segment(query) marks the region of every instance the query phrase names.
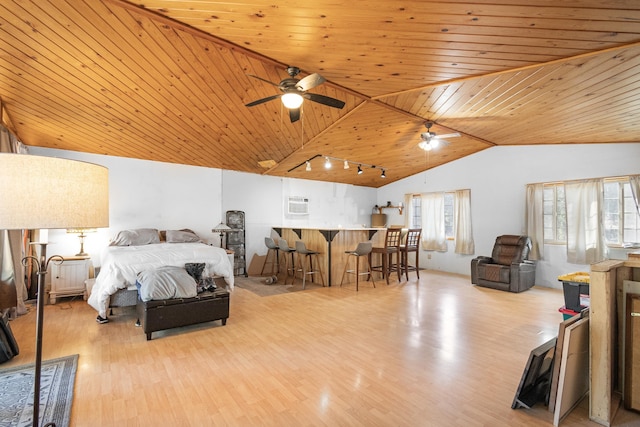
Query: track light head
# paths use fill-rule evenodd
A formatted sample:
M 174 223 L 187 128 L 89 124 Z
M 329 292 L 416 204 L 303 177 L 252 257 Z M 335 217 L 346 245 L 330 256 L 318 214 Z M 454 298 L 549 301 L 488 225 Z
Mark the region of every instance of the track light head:
M 360 175 L 364 172 L 363 171 L 360 165 L 358 165 L 357 172 L 358 175 Z
M 306 166 L 305 170 L 307 171 L 311 171 L 311 165 L 309 161 L 306 161 Z
M 325 157 L 325 169 L 331 169 L 332 165 L 330 160 L 329 157 Z
M 385 170 L 383 169 L 382 168 L 381 177 L 382 178 L 386 178 Z
M 346 160 L 344 160 L 344 166 L 343 166 L 345 170 L 348 169 L 349 169 L 350 165 L 349 167 L 349 162 Z

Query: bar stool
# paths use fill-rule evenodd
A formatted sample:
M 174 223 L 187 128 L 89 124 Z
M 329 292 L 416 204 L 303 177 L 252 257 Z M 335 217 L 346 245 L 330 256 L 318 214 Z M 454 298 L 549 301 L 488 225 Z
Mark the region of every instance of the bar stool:
M 302 272 L 302 276 L 303 284 L 302 288 L 305 289 L 306 280 L 306 276 L 308 275 L 312 276 L 312 282 L 314 274 L 319 274 L 323 286 L 325 286 L 322 271 L 320 270 L 318 258 L 319 252 L 307 249 L 305 243 L 301 241 L 296 241 L 295 245 L 296 245 L 295 249 L 298 255 L 298 261 L 299 267 L 297 271 Z M 314 270 L 313 264 L 313 260 L 314 256 L 316 259 L 316 264 L 318 267 Z M 306 269 L 308 264 L 308 270 Z
M 407 233 L 405 243 L 400 245 L 401 259 L 401 266 L 408 282 L 408 271 L 416 271 L 417 277 L 419 280 L 419 247 L 420 243 L 421 229 L 409 229 Z M 410 252 L 415 252 L 415 265 L 409 265 L 408 256 Z
M 288 246 L 286 239 L 281 238 L 278 242 L 279 250 L 283 253 L 283 257 L 285 261 L 285 270 L 286 274 L 284 282 L 285 286 L 287 279 L 290 275 L 292 278 L 292 285 L 295 280 L 295 272 L 296 274 L 294 254 L 296 253 L 296 249 Z M 290 258 L 290 265 L 287 255 L 291 255 Z
M 279 247 L 271 237 L 265 237 L 265 244 L 268 249 L 262 269 L 260 275 L 263 275 L 267 264 L 271 264 L 271 276 L 275 275 L 274 274 L 274 265 L 275 267 L 276 274 L 279 273 Z
M 401 228 L 388 228 L 385 237 L 385 243 L 384 247 L 373 247 L 372 251 L 369 255 L 369 262 L 372 271 L 380 271 L 389 285 L 389 277 L 392 271 L 396 271 L 398 276 L 398 282 L 401 282 L 400 259 L 400 251 L 399 249 L 401 240 L 402 230 Z M 382 258 L 382 265 L 377 266 L 373 266 L 372 261 L 372 254 L 375 253 L 380 254 Z M 394 264 L 393 260 L 393 255 L 396 254 L 396 260 Z
M 368 261 L 368 256 L 372 251 L 372 242 L 362 242 L 357 245 L 356 250 L 350 251 L 344 251 L 349 256 L 345 263 L 345 267 L 340 285 L 342 286 L 346 274 L 348 273 L 356 275 L 356 291 L 358 291 L 359 283 L 359 275 L 368 275 L 373 283 L 373 287 L 375 288 L 375 281 L 373 278 L 372 273 L 371 266 Z M 367 271 L 360 273 L 359 262 L 360 257 L 364 257 L 367 262 Z M 355 270 L 348 270 L 349 259 L 352 257 L 355 257 L 356 263 Z

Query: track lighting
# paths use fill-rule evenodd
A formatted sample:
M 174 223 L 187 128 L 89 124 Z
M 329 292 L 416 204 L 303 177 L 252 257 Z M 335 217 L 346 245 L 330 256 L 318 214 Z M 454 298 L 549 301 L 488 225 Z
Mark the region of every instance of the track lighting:
M 330 156 L 326 156 L 321 154 L 317 154 L 311 157 L 288 170 L 289 173 L 305 165 L 305 169 L 307 172 L 312 170 L 311 162 L 318 158 L 325 158 L 324 166 L 326 170 L 332 169 L 332 161 L 343 162 L 343 169 L 346 170 L 350 169 L 350 164 L 357 165 L 357 174 L 361 176 L 364 172 L 363 168 L 380 169 L 381 171 L 380 178 L 386 178 L 386 170 L 383 166 L 379 166 L 363 163 L 351 161 L 344 159 Z

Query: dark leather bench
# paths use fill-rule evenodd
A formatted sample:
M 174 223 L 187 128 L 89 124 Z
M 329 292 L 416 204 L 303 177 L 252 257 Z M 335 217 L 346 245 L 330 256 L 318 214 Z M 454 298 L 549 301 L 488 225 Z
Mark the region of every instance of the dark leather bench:
M 149 341 L 153 332 L 217 320 L 222 320 L 222 325 L 226 325 L 226 321 L 229 316 L 229 292 L 224 289 L 217 289 L 213 291 L 206 291 L 193 298 L 183 298 L 163 300 L 153 300 L 145 302 L 138 300 L 137 306 L 138 324 L 142 327 Z

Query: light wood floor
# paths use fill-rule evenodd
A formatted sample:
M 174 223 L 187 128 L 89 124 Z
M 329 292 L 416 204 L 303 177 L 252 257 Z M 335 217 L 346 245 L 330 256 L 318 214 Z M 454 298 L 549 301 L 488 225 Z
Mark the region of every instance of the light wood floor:
M 510 408 L 530 350 L 555 336 L 562 316 L 557 309 L 564 304 L 562 291 L 536 287 L 519 295 L 472 286 L 468 277 L 423 271 L 419 283 L 412 274 L 408 282 L 385 284 L 379 282 L 376 289 L 364 283 L 357 294 L 353 285 L 262 297 L 239 288 L 232 293 L 230 319 L 225 327 L 216 322 L 154 334 L 154 340 L 146 341 L 143 331 L 135 326 L 134 309 L 119 309 L 106 325 L 95 323 L 96 314 L 84 301 L 64 299 L 45 308 L 44 360 L 79 353 L 71 426 L 481 426 L 551 426 L 553 417 L 542 403 L 530 410 Z M 1 367 L 33 362 L 35 310 L 10 323 L 21 349 L 20 355 Z M 589 421 L 586 400 L 561 425 L 566 427 L 599 426 Z M 614 421 L 614 426 L 639 426 L 640 416 L 620 410 Z

